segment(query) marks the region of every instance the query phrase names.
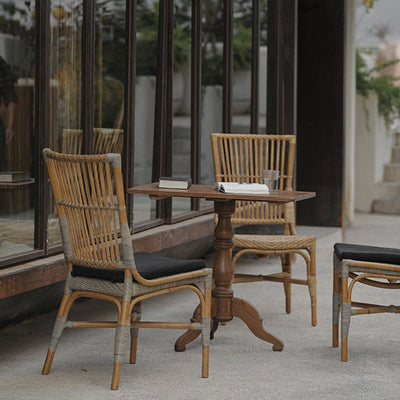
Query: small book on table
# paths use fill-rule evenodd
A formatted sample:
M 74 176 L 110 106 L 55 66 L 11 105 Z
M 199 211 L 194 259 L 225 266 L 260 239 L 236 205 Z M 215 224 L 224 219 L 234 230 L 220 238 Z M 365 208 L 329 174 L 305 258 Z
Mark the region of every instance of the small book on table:
M 0 172 L 0 183 L 9 183 L 16 182 L 25 181 L 30 179 L 30 175 L 29 171 L 6 171 L 4 172 Z
M 160 177 L 159 180 L 159 188 L 172 189 L 188 189 L 191 185 L 193 180 L 189 177 Z

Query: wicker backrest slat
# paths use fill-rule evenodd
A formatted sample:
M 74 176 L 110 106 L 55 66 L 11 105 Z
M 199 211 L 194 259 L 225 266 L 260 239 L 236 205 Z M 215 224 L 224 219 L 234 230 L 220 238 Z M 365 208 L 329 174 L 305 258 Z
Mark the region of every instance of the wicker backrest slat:
M 83 135 L 83 129 L 63 129 L 62 133 L 61 142 L 61 153 L 77 154 L 81 154 L 82 149 Z
M 94 154 L 113 153 L 121 153 L 123 148 L 123 129 L 94 128 Z
M 222 181 L 252 183 L 262 183 L 262 170 L 267 169 L 276 169 L 280 171 L 278 186 L 279 190 L 292 190 L 295 147 L 296 139 L 294 135 L 266 135 L 244 134 L 216 133 L 211 135 L 212 148 L 216 181 Z M 232 219 L 232 223 L 243 224 L 294 224 L 294 212 L 292 212 L 294 205 L 291 203 L 283 205 L 261 202 L 237 201 L 235 213 Z
M 62 238 L 64 247 L 72 250 L 65 252 L 67 260 L 72 264 L 78 262 L 84 265 L 96 268 L 135 268 L 129 230 L 127 223 L 126 211 L 121 170 L 120 154 L 88 155 L 70 155 L 57 153 L 45 148 L 44 153 L 56 203 L 59 217 L 66 220 L 66 224 L 60 224 L 63 231 Z M 123 240 L 128 241 L 123 247 L 123 258 L 119 245 L 118 232 L 120 224 L 124 224 L 124 231 Z

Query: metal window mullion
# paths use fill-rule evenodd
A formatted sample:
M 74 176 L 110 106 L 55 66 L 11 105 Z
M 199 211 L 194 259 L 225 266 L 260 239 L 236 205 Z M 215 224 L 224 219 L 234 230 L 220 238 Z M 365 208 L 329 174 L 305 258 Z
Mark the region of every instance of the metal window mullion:
M 135 93 L 136 71 L 136 14 L 137 0 L 126 0 L 126 47 L 127 51 L 126 58 L 126 69 L 127 71 L 125 87 L 124 110 L 125 119 L 124 122 L 124 141 L 125 145 L 122 153 L 124 184 L 126 188 L 134 186 L 134 160 L 135 118 Z M 131 194 L 126 194 L 127 215 L 129 226 L 133 228 L 134 210 L 133 202 L 134 196 Z
M 223 14 L 224 30 L 223 53 L 223 73 L 224 77 L 223 82 L 223 132 L 232 132 L 232 95 L 233 87 L 232 83 L 233 69 L 233 1 L 229 0 L 224 0 Z
M 251 133 L 258 133 L 259 125 L 259 120 L 258 116 L 259 112 L 259 103 L 258 99 L 259 95 L 259 62 L 260 40 L 260 7 L 259 0 L 253 0 L 252 17 L 252 52 L 251 87 L 251 123 L 250 129 Z
M 95 59 L 95 0 L 87 0 L 83 2 L 83 15 L 82 38 L 82 110 L 81 125 L 84 132 L 83 145 L 84 153 L 88 154 L 93 152 L 94 109 L 94 81 Z
M 36 0 L 36 36 L 35 43 L 36 49 L 35 54 L 36 58 L 35 79 L 35 102 L 36 106 L 35 115 L 34 156 L 34 168 L 36 189 L 34 193 L 34 207 L 35 211 L 34 222 L 34 248 L 43 249 L 47 252 L 48 236 L 47 228 L 48 226 L 49 192 L 45 163 L 42 154 L 42 149 L 49 145 L 49 107 L 50 89 L 49 85 L 50 73 L 50 43 L 49 39 L 50 35 L 50 6 L 48 0 Z
M 173 0 L 160 0 L 159 5 L 158 49 L 157 66 L 156 93 L 154 132 L 153 159 L 152 180 L 157 181 L 161 175 L 172 175 L 172 70 L 172 47 L 173 25 Z M 167 222 L 171 220 L 172 208 L 172 201 L 170 198 L 157 202 L 156 214 L 157 218 L 162 218 Z
M 200 183 L 200 176 L 201 142 L 201 67 L 202 59 L 201 55 L 202 51 L 201 46 L 202 42 L 201 38 L 202 24 L 202 1 L 192 0 L 192 23 L 191 58 L 191 175 L 194 183 Z M 200 203 L 199 199 L 191 199 L 191 210 L 198 210 L 200 207 Z

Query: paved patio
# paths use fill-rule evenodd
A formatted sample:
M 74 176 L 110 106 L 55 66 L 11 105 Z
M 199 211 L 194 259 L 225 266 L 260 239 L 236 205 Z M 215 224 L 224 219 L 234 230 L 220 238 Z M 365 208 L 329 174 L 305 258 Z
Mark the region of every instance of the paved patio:
M 340 362 L 340 349 L 331 347 L 331 294 L 332 244 L 342 240 L 342 232 L 338 229 L 298 227 L 299 233 L 314 232 L 317 236 L 318 306 L 318 326 L 311 327 L 308 291 L 304 286 L 293 286 L 292 315 L 285 314 L 283 289 L 279 283 L 236 284 L 234 288 L 236 295 L 246 299 L 256 306 L 264 320 L 266 329 L 283 340 L 285 347 L 282 352 L 273 352 L 270 345 L 253 336 L 242 321 L 236 319 L 218 329 L 210 350 L 210 378 L 201 379 L 201 348 L 198 340 L 188 346 L 184 353 L 176 353 L 172 348 L 180 331 L 147 329 L 140 332 L 137 365 L 129 365 L 128 358 L 122 368 L 120 388 L 117 392 L 109 390 L 112 371 L 113 331 L 109 329 L 85 330 L 67 330 L 62 338 L 55 357 L 50 375 L 44 377 L 40 373 L 56 313 L 43 316 L 27 323 L 0 331 L 0 400 L 115 399 L 223 399 L 286 399 L 397 399 L 400 389 L 399 372 L 400 368 L 399 321 L 395 315 L 383 314 L 352 318 L 349 340 L 349 362 Z M 345 242 L 400 247 L 400 216 L 358 214 L 352 226 L 345 231 Z M 175 321 L 190 316 L 196 304 L 193 294 L 182 292 L 146 302 L 144 306 L 144 315 L 149 319 L 162 318 L 166 311 Z M 75 317 L 83 319 L 87 310 L 100 319 L 112 318 L 115 309 L 107 303 L 86 301 L 78 304 L 73 310 Z M 238 268 L 258 269 L 266 263 L 251 257 L 242 259 Z M 371 288 L 358 290 L 360 301 L 365 292 L 375 295 L 378 302 L 387 297 L 388 291 Z M 305 270 L 299 259 L 295 267 L 300 277 Z M 271 269 L 278 265 L 274 259 L 266 261 Z M 394 298 L 387 303 L 396 303 L 396 291 L 388 294 Z M 163 308 L 157 307 L 162 300 Z

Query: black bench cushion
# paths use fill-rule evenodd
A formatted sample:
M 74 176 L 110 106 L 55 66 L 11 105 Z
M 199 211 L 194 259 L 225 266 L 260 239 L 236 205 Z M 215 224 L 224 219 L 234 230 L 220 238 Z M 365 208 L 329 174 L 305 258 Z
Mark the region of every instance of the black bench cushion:
M 201 259 L 185 260 L 187 259 L 175 259 L 145 252 L 139 252 L 134 254 L 136 268 L 143 278 L 148 279 L 153 279 L 193 271 L 204 268 L 207 266 L 205 261 Z M 74 265 L 71 273 L 73 277 L 83 277 L 101 279 L 110 281 L 114 283 L 124 283 L 124 270 L 101 269 L 77 265 Z
M 399 249 L 371 246 L 353 244 L 341 243 L 336 243 L 334 246 L 334 250 L 336 254 L 340 260 L 347 259 L 362 261 L 384 263 L 400 265 L 400 249 Z

